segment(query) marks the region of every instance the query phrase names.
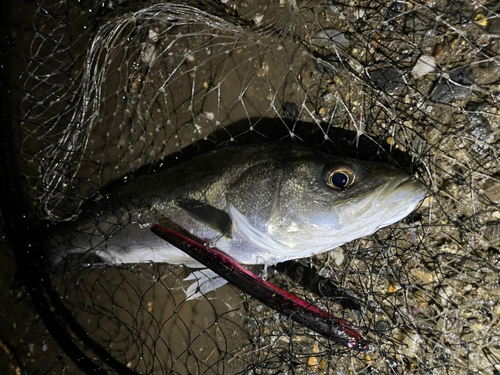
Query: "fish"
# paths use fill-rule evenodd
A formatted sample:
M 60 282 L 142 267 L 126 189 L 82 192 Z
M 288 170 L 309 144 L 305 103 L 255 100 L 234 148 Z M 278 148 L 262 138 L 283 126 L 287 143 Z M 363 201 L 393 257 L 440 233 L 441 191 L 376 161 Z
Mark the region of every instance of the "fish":
M 47 246 L 51 265 L 56 265 L 71 254 L 85 255 L 95 265 L 108 265 L 155 262 L 186 266 L 192 268 L 205 268 L 202 264 L 152 233 L 151 225 L 158 224 L 222 251 L 242 265 L 273 265 L 280 262 L 313 256 L 333 249 L 399 221 L 412 212 L 427 193 L 427 188 L 409 175 L 389 165 L 346 158 L 307 148 L 297 143 L 267 142 L 258 144 L 222 147 L 195 157 L 181 164 L 153 173 L 127 178 L 104 193 L 97 194 L 84 206 L 78 220 L 60 226 L 48 237 Z M 220 281 L 202 291 L 207 292 L 225 283 Z M 214 279 L 217 275 L 204 273 L 206 279 Z

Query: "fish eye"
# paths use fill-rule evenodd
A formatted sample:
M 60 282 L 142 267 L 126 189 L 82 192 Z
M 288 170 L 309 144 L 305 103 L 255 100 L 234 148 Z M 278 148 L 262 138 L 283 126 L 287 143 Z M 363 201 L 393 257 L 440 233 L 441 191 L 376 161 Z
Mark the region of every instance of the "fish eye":
M 327 171 L 326 176 L 326 183 L 333 188 L 341 190 L 350 187 L 354 183 L 355 179 L 355 173 L 351 168 L 347 167 L 336 167 L 338 168 L 333 168 Z

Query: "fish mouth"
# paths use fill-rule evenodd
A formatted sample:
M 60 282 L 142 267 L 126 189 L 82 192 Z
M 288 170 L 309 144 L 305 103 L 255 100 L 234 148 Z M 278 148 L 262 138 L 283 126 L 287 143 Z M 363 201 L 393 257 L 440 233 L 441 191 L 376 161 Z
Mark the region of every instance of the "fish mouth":
M 414 182 L 412 178 L 409 176 L 407 176 L 394 188 L 397 189 L 405 185 L 407 185 L 413 182 Z
M 401 181 L 393 188 L 392 193 L 396 193 L 403 192 L 407 194 L 413 195 L 414 193 L 415 197 L 421 196 L 421 200 L 427 194 L 428 190 L 422 183 L 415 179 L 410 176 L 407 176 Z
M 404 185 L 416 184 L 420 184 L 421 186 L 421 183 L 415 180 L 410 176 L 405 176 L 404 180 L 399 183 L 394 189 L 396 189 L 406 186 Z
M 393 188 L 390 191 L 384 203 L 386 210 L 387 220 L 385 220 L 379 225 L 377 229 L 387 226 L 402 219 L 412 212 L 418 205 L 421 200 L 424 199 L 428 192 L 428 189 L 420 182 L 410 176 L 405 176 L 404 178 L 397 182 Z

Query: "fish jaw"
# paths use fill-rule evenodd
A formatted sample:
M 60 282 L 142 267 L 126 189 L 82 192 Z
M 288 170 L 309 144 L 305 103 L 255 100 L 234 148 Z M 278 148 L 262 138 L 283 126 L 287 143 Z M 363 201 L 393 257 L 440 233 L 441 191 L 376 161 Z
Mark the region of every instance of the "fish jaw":
M 385 201 L 384 205 L 387 206 L 386 211 L 388 211 L 388 206 L 392 206 L 393 214 L 386 213 L 386 219 L 380 223 L 375 230 L 388 226 L 403 219 L 412 212 L 425 197 L 428 193 L 428 189 L 418 181 L 408 178 L 397 185 L 390 193 L 390 197 Z

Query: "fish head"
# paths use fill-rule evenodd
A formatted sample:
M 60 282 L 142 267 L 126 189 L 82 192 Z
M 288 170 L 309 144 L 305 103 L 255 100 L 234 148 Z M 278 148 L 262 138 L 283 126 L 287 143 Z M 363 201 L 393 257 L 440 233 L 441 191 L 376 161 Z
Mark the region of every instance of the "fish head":
M 352 240 L 371 234 L 381 228 L 392 224 L 402 219 L 414 210 L 420 201 L 425 197 L 427 190 L 422 184 L 406 174 L 388 165 L 338 157 L 307 149 L 296 149 L 280 154 L 279 158 L 249 168 L 234 184 L 227 196 L 228 211 L 236 231 L 249 242 L 269 255 L 266 262 L 270 263 L 310 256 L 333 249 Z

